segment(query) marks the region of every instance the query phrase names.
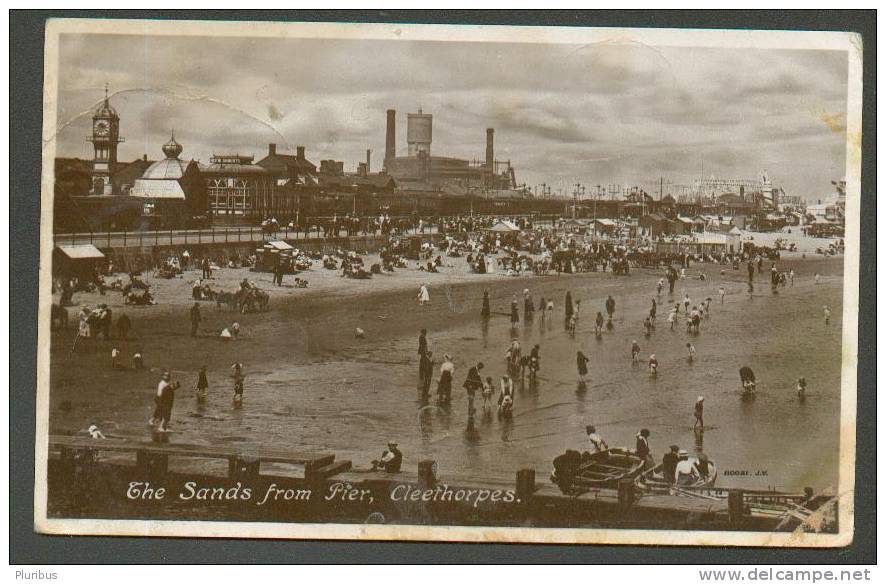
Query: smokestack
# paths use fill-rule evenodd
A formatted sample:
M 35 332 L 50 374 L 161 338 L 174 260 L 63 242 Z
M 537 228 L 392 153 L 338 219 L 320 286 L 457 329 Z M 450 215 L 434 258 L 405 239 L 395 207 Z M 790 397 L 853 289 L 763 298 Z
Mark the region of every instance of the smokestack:
M 366 153 L 366 170 L 367 174 L 370 172 L 371 168 L 371 150 L 367 148 Z
M 494 171 L 494 128 L 487 128 L 486 133 L 486 166 L 489 171 Z
M 276 144 L 274 143 L 269 143 L 268 146 L 268 156 L 272 156 L 276 155 Z
M 396 156 L 396 122 L 395 118 L 396 114 L 396 110 L 392 109 L 387 109 L 387 116 L 386 141 L 385 160 L 397 157 Z
M 305 146 L 297 146 L 297 160 L 302 161 L 306 160 L 305 159 Z

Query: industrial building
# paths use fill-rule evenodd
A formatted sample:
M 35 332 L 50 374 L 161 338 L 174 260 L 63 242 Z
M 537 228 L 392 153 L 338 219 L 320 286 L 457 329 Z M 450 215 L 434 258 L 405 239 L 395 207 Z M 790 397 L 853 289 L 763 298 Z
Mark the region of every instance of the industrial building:
M 486 152 L 484 161 L 432 155 L 431 150 L 433 134 L 433 115 L 421 112 L 407 114 L 407 156 L 397 156 L 396 110 L 388 109 L 387 114 L 386 141 L 384 171 L 396 180 L 401 190 L 426 191 L 435 191 L 449 194 L 493 196 L 518 189 L 511 161 L 497 161 L 494 155 L 494 128 L 486 128 Z

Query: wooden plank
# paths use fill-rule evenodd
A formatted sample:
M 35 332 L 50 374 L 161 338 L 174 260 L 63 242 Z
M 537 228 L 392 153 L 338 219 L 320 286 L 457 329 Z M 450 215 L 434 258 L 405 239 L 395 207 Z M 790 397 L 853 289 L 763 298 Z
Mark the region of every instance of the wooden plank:
M 264 462 L 286 463 L 303 465 L 309 462 L 316 461 L 331 463 L 334 459 L 334 454 L 324 453 L 300 453 L 285 449 L 246 445 L 240 446 L 223 446 L 165 443 L 162 444 L 150 441 L 122 440 L 111 439 L 103 440 L 95 440 L 90 437 L 68 436 L 50 436 L 49 444 L 50 448 L 89 449 L 110 452 L 136 452 L 140 451 L 175 456 L 228 459 L 240 456 L 252 456 L 260 459 Z
M 351 469 L 352 465 L 351 460 L 342 460 L 323 467 L 312 469 L 309 476 L 304 477 L 309 480 L 324 480 L 333 476 L 341 472 L 345 472 Z

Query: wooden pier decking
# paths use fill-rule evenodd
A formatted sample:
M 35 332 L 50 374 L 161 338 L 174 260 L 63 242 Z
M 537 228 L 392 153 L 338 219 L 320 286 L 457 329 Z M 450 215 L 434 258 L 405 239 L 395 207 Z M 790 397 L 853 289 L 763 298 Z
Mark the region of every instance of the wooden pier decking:
M 349 506 L 331 497 L 317 496 L 297 511 L 282 506 L 248 507 L 241 505 L 232 520 L 252 520 L 251 514 L 266 513 L 263 520 L 296 521 L 316 520 L 354 522 L 375 514 L 400 523 L 463 524 L 490 525 L 527 522 L 548 526 L 576 526 L 589 525 L 661 529 L 701 529 L 771 531 L 801 521 L 793 495 L 763 492 L 746 494 L 740 490 L 718 489 L 699 497 L 642 493 L 631 480 L 622 481 L 617 489 L 594 489 L 578 494 L 566 494 L 547 480 L 537 481 L 534 468 L 519 469 L 515 477 L 450 474 L 430 460 L 419 461 L 418 466 L 391 473 L 353 470 L 350 460 L 337 460 L 334 453 L 307 452 L 253 445 L 205 445 L 169 443 L 162 433 L 153 440 L 117 439 L 95 439 L 84 436 L 49 436 L 50 511 L 55 497 L 75 496 L 94 505 L 108 505 L 118 512 L 161 518 L 167 510 L 161 506 L 145 507 L 126 499 L 125 486 L 133 481 L 147 481 L 173 490 L 191 480 L 199 484 L 252 485 L 259 498 L 271 488 L 331 492 L 337 488 L 347 504 L 344 494 L 364 492 L 360 505 Z M 489 501 L 472 505 L 470 500 L 395 500 L 393 494 L 411 492 L 429 493 L 433 491 L 510 493 L 511 499 L 504 504 Z M 227 476 L 170 470 L 169 459 L 219 459 L 227 462 Z M 285 476 L 262 471 L 262 463 L 293 467 Z M 774 511 L 763 516 L 751 514 L 751 503 L 764 503 Z M 193 508 L 188 519 L 200 520 L 200 508 Z M 66 516 L 74 506 L 54 511 L 57 516 Z

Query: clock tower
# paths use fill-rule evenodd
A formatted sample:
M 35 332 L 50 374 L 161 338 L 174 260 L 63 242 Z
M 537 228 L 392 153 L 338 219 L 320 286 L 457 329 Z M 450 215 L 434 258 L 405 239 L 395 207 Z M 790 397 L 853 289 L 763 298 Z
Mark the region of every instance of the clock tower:
M 115 109 L 109 105 L 108 88 L 106 84 L 105 91 L 105 98 L 93 114 L 92 135 L 86 139 L 93 144 L 94 150 L 93 175 L 92 180 L 92 195 L 114 195 L 111 179 L 112 170 L 117 161 L 117 145 L 125 140 L 119 135 L 119 117 Z

